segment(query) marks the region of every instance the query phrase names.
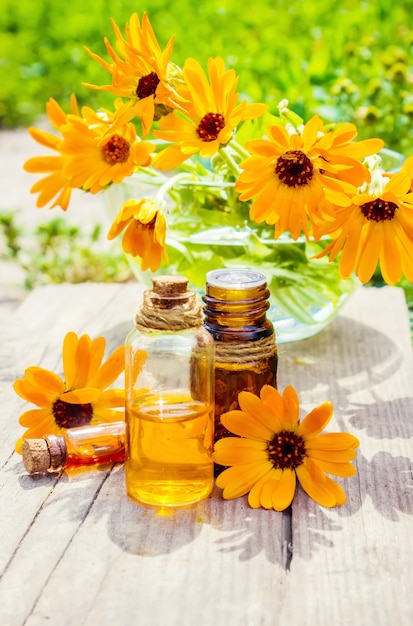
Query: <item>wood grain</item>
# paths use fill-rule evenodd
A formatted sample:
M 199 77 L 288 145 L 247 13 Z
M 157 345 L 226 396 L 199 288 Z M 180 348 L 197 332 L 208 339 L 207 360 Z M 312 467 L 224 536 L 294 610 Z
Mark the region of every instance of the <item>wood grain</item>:
M 115 285 L 82 284 L 42 287 L 31 293 L 0 332 L 0 390 L 2 401 L 0 424 L 0 623 L 6 626 L 50 624 L 100 626 L 112 624 L 236 626 L 264 625 L 379 626 L 393 623 L 410 626 L 413 613 L 413 599 L 408 590 L 413 549 L 412 530 L 413 501 L 412 458 L 413 418 L 413 365 L 407 311 L 402 290 L 394 288 L 360 289 L 328 328 L 314 338 L 280 346 L 279 386 L 295 385 L 305 410 L 325 400 L 332 400 L 336 413 L 328 430 L 349 430 L 362 441 L 357 459 L 358 476 L 341 481 L 349 497 L 346 506 L 331 510 L 319 507 L 298 490 L 290 515 L 249 508 L 245 498 L 224 503 L 217 488 L 210 498 L 196 506 L 171 512 L 140 507 L 126 497 L 122 464 L 63 476 L 28 477 L 13 447 L 22 430 L 17 418 L 27 407 L 12 390 L 12 383 L 29 365 L 40 365 L 61 372 L 61 343 L 67 330 L 105 336 L 110 352 L 125 339 L 143 292 L 139 284 Z

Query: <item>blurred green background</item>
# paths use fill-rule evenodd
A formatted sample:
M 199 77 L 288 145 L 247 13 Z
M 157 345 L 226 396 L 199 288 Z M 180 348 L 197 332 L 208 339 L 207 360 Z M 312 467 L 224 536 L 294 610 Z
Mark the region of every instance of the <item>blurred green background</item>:
M 52 0 L 3 0 L 0 16 L 0 59 L 2 78 L 0 82 L 0 126 L 13 127 L 30 124 L 44 111 L 45 100 L 52 95 L 67 110 L 70 93 L 75 92 L 81 102 L 96 106 L 113 101 L 81 86 L 82 81 L 100 84 L 108 82 L 109 75 L 84 52 L 83 44 L 108 59 L 103 42 L 104 35 L 114 41 L 109 17 L 113 17 L 122 29 L 134 10 L 141 15 L 146 9 L 162 48 L 172 34 L 176 35 L 173 60 L 181 65 L 187 56 L 194 56 L 204 65 L 209 56 L 221 55 L 240 75 L 240 90 L 252 100 L 266 102 L 274 113 L 279 99 L 288 98 L 291 107 L 306 119 L 317 111 L 325 120 L 356 121 L 360 137 L 381 136 L 389 148 L 412 153 L 413 85 L 412 53 L 413 39 L 413 0 L 398 2 L 391 0 L 316 0 L 253 0 L 247 4 L 236 0 L 183 0 L 173 3 L 162 0 L 141 1 L 73 0 L 69 3 Z
M 140 16 L 146 10 L 162 48 L 172 35 L 176 36 L 172 60 L 181 66 L 188 55 L 194 57 L 205 66 L 208 57 L 219 55 L 239 74 L 239 90 L 248 100 L 266 102 L 273 114 L 280 99 L 287 98 L 291 107 L 306 120 L 318 112 L 325 121 L 349 121 L 357 124 L 360 138 L 380 136 L 387 146 L 408 156 L 413 153 L 413 0 L 316 0 L 251 0 L 247 3 L 239 0 L 181 0 L 175 3 L 158 0 L 111 1 L 107 0 L 73 0 L 69 3 L 52 0 L 3 0 L 0 15 L 0 130 L 32 125 L 44 114 L 46 101 L 52 96 L 68 112 L 70 94 L 75 92 L 81 104 L 112 107 L 113 96 L 82 87 L 82 81 L 97 84 L 108 84 L 110 77 L 84 50 L 84 44 L 108 60 L 103 38 L 115 41 L 109 17 L 114 18 L 123 32 L 125 23 L 136 10 Z M 50 221 L 34 233 L 37 244 L 31 253 L 21 242 L 21 233 L 16 226 L 14 213 L 0 214 L 0 232 L 5 242 L 6 256 L 20 264 L 26 271 L 26 287 L 31 288 L 38 283 L 85 280 L 112 280 L 126 270 L 124 257 L 119 249 L 117 256 L 90 256 L 90 239 L 78 228 L 69 227 L 62 218 Z M 413 287 L 404 281 L 406 293 L 413 318 Z M 68 269 L 75 266 L 80 269 L 75 277 Z M 102 235 L 97 229 L 91 238 L 97 240 Z M 375 285 L 382 280 L 378 274 Z

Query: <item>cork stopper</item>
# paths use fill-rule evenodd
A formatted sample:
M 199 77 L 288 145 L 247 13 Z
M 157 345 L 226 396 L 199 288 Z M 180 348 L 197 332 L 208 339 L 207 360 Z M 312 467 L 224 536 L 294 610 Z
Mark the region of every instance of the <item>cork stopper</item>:
M 46 440 L 42 438 L 43 439 L 25 439 L 22 444 L 22 455 L 25 468 L 29 474 L 45 472 L 49 470 L 51 463 L 51 459 L 49 449 Z
M 142 330 L 156 330 L 177 331 L 202 325 L 203 318 L 201 305 L 197 300 L 197 295 L 194 290 L 188 289 L 188 280 L 185 276 L 159 275 L 152 278 L 153 286 L 152 290 L 145 290 L 142 304 L 138 309 L 135 318 L 135 328 Z
M 22 446 L 22 453 L 24 466 L 29 474 L 42 473 L 49 471 L 57 471 L 64 466 L 66 459 L 66 445 L 63 436 L 50 435 L 40 439 L 24 439 Z
M 153 292 L 159 295 L 166 296 L 174 296 L 185 293 L 187 291 L 188 281 L 187 277 L 179 276 L 157 276 L 152 278 L 153 286 Z
M 152 290 L 146 292 L 146 296 L 151 305 L 159 309 L 171 309 L 182 305 L 188 302 L 196 294 L 188 289 L 188 279 L 182 276 L 160 275 L 152 278 L 153 286 Z

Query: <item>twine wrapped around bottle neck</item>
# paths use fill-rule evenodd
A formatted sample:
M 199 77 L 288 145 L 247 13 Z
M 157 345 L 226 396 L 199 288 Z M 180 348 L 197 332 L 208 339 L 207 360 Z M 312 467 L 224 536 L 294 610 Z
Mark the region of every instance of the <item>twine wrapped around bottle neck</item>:
M 272 358 L 277 356 L 277 346 L 274 332 L 270 336 L 254 341 L 250 341 L 244 342 L 240 341 L 232 342 L 216 342 L 215 347 L 216 363 L 227 363 L 242 364 L 259 361 Z
M 152 329 L 156 330 L 175 331 L 201 326 L 203 322 L 203 316 L 201 304 L 197 301 L 196 294 L 192 291 L 187 290 L 187 279 L 181 277 L 159 276 L 153 278 L 153 290 L 145 292 L 143 302 L 135 315 L 135 326 L 138 330 L 147 331 Z
M 135 327 L 139 330 L 145 330 L 152 329 L 173 331 L 186 329 L 202 325 L 202 308 L 198 303 L 194 303 L 190 308 L 184 305 L 179 305 L 165 312 L 158 309 L 153 309 L 143 305 L 138 310 L 135 317 Z

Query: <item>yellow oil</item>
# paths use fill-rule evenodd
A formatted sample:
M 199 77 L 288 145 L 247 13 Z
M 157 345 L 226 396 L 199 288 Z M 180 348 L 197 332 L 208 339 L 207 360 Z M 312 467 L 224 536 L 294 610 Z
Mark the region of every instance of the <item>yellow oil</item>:
M 137 399 L 126 411 L 127 427 L 127 457 L 125 465 L 127 490 L 129 497 L 140 503 L 161 506 L 185 506 L 206 498 L 213 488 L 213 462 L 212 458 L 213 438 L 213 405 L 202 403 L 191 398 L 188 394 L 177 391 L 171 391 L 161 395 L 145 394 Z

